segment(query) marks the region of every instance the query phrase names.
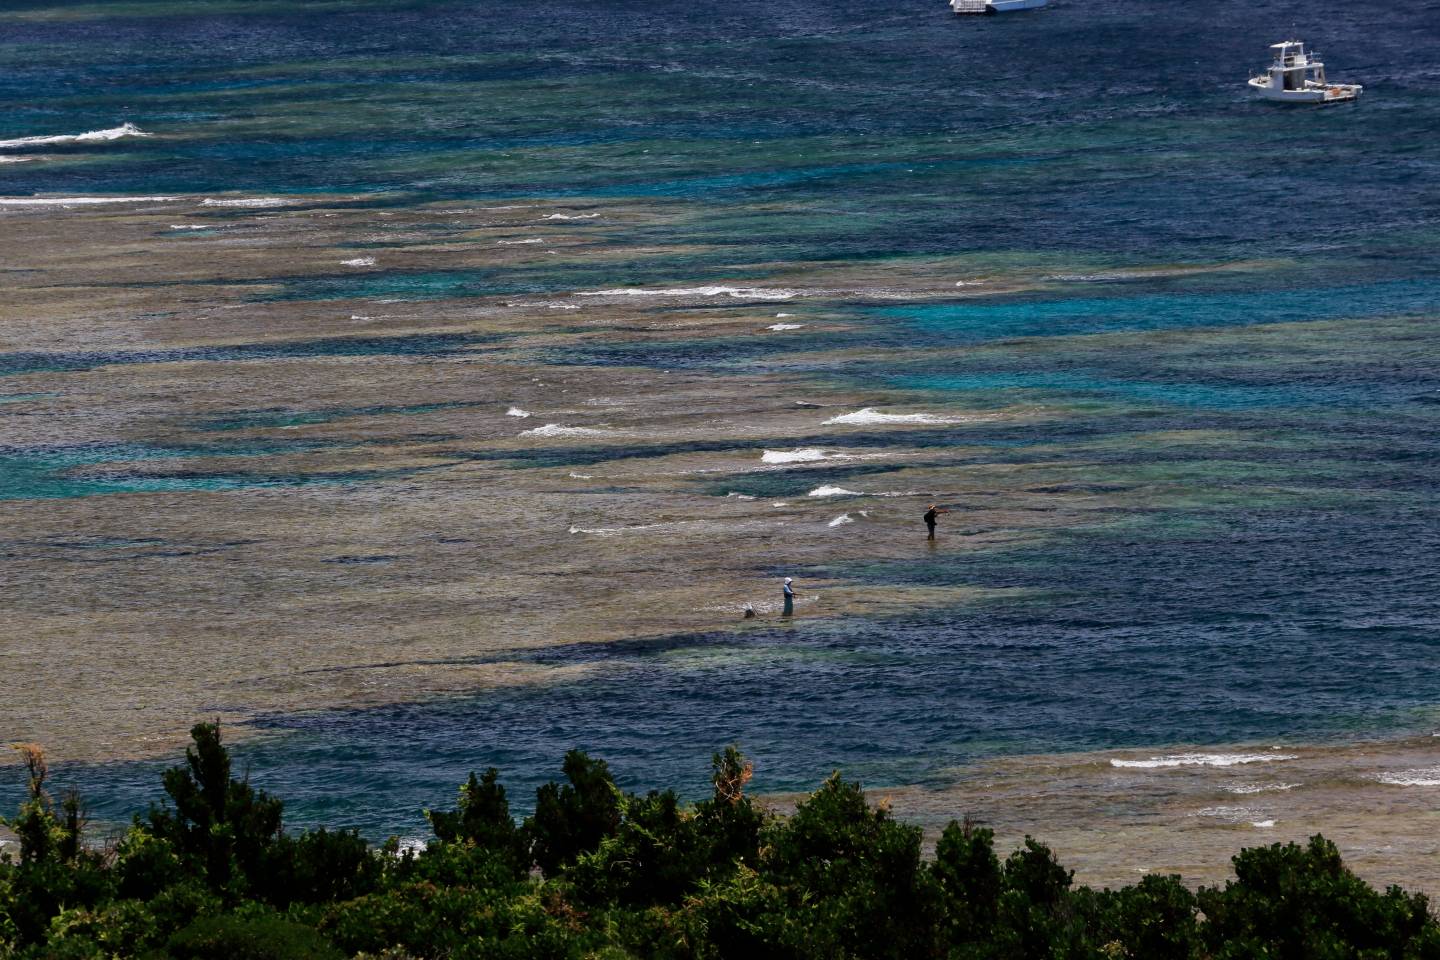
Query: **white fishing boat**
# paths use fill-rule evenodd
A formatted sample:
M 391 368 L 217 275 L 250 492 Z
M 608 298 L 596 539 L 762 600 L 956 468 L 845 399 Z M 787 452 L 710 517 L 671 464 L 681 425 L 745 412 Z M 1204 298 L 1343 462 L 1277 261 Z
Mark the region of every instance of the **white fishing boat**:
M 1267 100 L 1290 103 L 1321 104 L 1339 103 L 1357 100 L 1363 89 L 1362 85 L 1334 83 L 1326 81 L 1324 64 L 1315 53 L 1306 51 L 1303 42 L 1292 40 L 1271 45 L 1270 49 L 1275 52 L 1274 61 L 1266 73 L 1250 78 L 1249 86 Z
M 951 0 L 951 9 L 958 14 L 991 14 L 1034 9 L 1046 6 L 1048 0 Z

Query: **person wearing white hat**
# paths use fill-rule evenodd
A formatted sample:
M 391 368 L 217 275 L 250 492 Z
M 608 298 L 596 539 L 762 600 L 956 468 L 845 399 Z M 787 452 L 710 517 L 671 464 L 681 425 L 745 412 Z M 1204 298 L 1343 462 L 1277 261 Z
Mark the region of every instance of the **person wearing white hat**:
M 782 590 L 784 604 L 782 614 L 782 616 L 792 616 L 794 612 L 794 603 L 793 578 L 785 577 Z

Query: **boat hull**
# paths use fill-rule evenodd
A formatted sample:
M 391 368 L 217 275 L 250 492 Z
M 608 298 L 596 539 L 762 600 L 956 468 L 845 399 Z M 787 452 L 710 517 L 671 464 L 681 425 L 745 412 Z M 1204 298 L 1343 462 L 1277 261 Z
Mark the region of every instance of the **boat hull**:
M 1040 8 L 1047 5 L 1048 0 L 955 0 L 952 4 L 952 9 L 958 14 L 991 14 L 1020 11 Z
M 1287 90 L 1276 88 L 1270 84 L 1268 78 L 1261 77 L 1250 80 L 1249 84 L 1253 91 L 1268 102 L 1317 105 L 1350 102 L 1357 100 L 1364 88 L 1360 85 L 1342 84 L 1307 84 L 1304 88 Z

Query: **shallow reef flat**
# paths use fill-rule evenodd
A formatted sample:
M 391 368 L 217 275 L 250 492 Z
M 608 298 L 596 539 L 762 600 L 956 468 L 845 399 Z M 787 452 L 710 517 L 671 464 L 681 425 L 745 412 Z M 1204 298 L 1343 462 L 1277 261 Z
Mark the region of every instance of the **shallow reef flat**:
M 924 824 L 932 837 L 958 809 L 996 829 L 999 849 L 1016 846 L 1030 834 L 1067 853 L 1078 883 L 1116 887 L 1132 883 L 1146 873 L 1180 873 L 1190 885 L 1219 884 L 1233 876 L 1229 859 L 1241 847 L 1303 840 L 1319 832 L 1337 843 L 1352 869 L 1380 888 L 1393 884 L 1433 894 L 1440 889 L 1433 790 L 1440 782 L 1433 737 L 1342 744 L 1234 745 L 1010 757 L 950 771 L 954 784 L 935 790 L 912 788 L 884 791 L 897 815 Z
M 570 272 L 616 258 L 619 244 L 602 234 L 575 241 L 572 223 L 597 224 L 586 207 L 515 204 L 395 210 L 311 197 L 227 199 L 223 207 L 187 200 L 1 209 L 9 283 L 5 307 L 0 449 L 11 654 L 23 661 L 28 682 L 5 699 L 10 728 L 47 745 L 57 759 L 115 760 L 169 751 L 198 711 L 236 721 L 261 713 L 390 703 L 566 676 L 584 668 L 464 661 L 479 654 L 726 627 L 748 602 L 767 612 L 778 572 L 852 560 L 914 557 L 925 545 L 913 535 L 925 497 L 1016 489 L 1014 498 L 975 510 L 977 530 L 946 549 L 991 547 L 1086 518 L 1110 504 L 1093 494 L 1026 496 L 1023 485 L 1055 479 L 1050 468 L 976 464 L 964 431 L 1050 417 L 1026 406 L 969 412 L 894 389 L 847 390 L 814 378 L 857 356 L 818 337 L 807 350 L 787 344 L 769 371 L 762 345 L 790 301 L 822 314 L 828 304 L 891 297 L 897 280 L 820 265 L 803 293 L 771 280 L 700 284 L 674 292 L 563 289 L 565 274 L 540 293 L 454 296 L 444 271 L 495 271 L 516 286 L 518 232 L 541 233 Z M 801 603 L 808 613 L 838 617 L 961 602 L 988 592 L 964 587 L 916 589 L 819 577 Z M 584 350 L 661 347 L 672 336 L 686 346 L 741 339 L 758 359 L 726 369 L 665 369 L 632 355 L 587 364 Z M 388 297 L 362 297 L 346 285 L 368 275 Z M 607 207 L 609 230 L 645 211 Z M 940 295 L 942 288 L 913 279 L 910 296 Z M 914 279 L 937 274 L 932 262 L 907 266 Z M 927 450 L 937 431 L 957 445 Z M 864 415 L 900 404 L 907 413 Z
M 986 746 L 997 731 L 1029 729 L 999 704 L 1045 716 L 1058 692 L 1124 662 L 1162 696 L 1178 670 L 1211 670 L 1189 650 L 1130 626 L 1114 582 L 1144 582 L 1151 552 L 1225 556 L 1232 569 L 1195 575 L 1241 608 L 1245 564 L 1267 564 L 1266 530 L 1284 516 L 1380 518 L 1425 530 L 1425 436 L 1439 411 L 1424 384 L 1437 346 L 1423 285 L 1296 287 L 1304 268 L 1285 260 L 1145 265 L 1021 253 L 750 263 L 743 248 L 704 243 L 702 210 L 672 199 L 409 203 L 398 197 L 203 196 L 97 204 L 0 204 L 7 295 L 0 307 L 0 555 L 7 581 L 7 655 L 24 673 L 3 695 L 6 729 L 44 744 L 116 820 L 136 801 L 116 783 L 148 781 L 197 715 L 218 716 L 299 799 L 300 819 L 339 816 L 377 834 L 398 828 L 432 785 L 378 783 L 333 811 L 312 809 L 300 767 L 341 773 L 348 751 L 426 750 L 438 781 L 476 762 L 468 750 L 451 757 L 436 733 L 479 723 L 490 750 L 535 756 L 541 745 L 505 743 L 492 712 L 527 730 L 547 722 L 559 751 L 600 731 L 653 763 L 733 737 L 758 746 L 785 786 L 834 763 L 885 785 L 898 813 L 937 830 L 952 815 L 993 820 L 1006 844 L 1030 831 L 1062 849 L 1084 883 L 1125 883 L 1144 870 L 1181 871 L 1191 883 L 1217 880 L 1238 845 L 1325 830 L 1369 879 L 1433 889 L 1423 787 L 1345 773 L 1345 764 L 1424 771 L 1428 742 L 1254 750 L 1201 748 L 1151 756 L 1086 752 L 1105 732 L 1053 744 L 1030 733 Z M 1120 698 L 1079 711 L 1155 742 L 1185 742 L 1185 715 L 1171 726 Z M 765 702 L 706 715 L 707 688 L 766 691 Z M 1164 601 L 1133 616 L 1186 632 L 1204 619 Z M 800 576 L 799 621 L 780 627 L 776 580 Z M 663 758 L 637 746 L 655 703 L 674 713 L 649 735 L 676 741 Z M 873 672 L 905 686 L 928 674 L 935 682 L 882 709 Z M 930 501 L 951 505 L 937 545 L 922 540 L 918 516 Z M 1239 735 L 1249 731 L 1243 649 L 1234 679 Z M 1252 285 L 1293 287 L 1257 317 Z M 1417 681 L 1402 663 L 1387 689 L 1403 701 Z M 1291 779 L 1235 779 L 1271 765 Z M 1110 622 L 1120 647 L 1090 634 Z

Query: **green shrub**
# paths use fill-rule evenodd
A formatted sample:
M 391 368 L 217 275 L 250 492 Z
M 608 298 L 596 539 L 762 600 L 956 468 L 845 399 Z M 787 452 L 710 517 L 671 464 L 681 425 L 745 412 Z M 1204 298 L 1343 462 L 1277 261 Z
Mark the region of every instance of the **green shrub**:
M 592 760 L 582 751 L 574 750 L 566 754 L 563 767 L 568 784 L 547 783 L 537 790 L 535 814 L 525 823 L 525 832 L 530 840 L 533 860 L 548 877 L 554 875 L 581 854 L 595 850 L 603 839 L 616 833 L 621 819 L 621 793 L 614 783 L 606 763 L 600 760 Z
M 1244 850 L 1232 860 L 1238 877 L 1221 888 L 1201 889 L 1197 900 L 1206 917 L 1203 941 L 1220 957 L 1266 956 L 1282 960 L 1339 957 L 1411 958 L 1440 957 L 1440 935 L 1424 894 L 1408 894 L 1396 886 L 1381 894 L 1345 868 L 1335 844 L 1316 834 L 1305 847 L 1292 843 Z
M 1199 956 L 1200 938 L 1195 895 L 1183 886 L 1178 876 L 1146 875 L 1138 884 L 1118 890 L 1093 891 L 1083 888 L 1075 893 L 1077 911 L 1085 915 L 1089 941 L 1106 946 L 1121 956 L 1143 958 L 1150 960 L 1185 960 Z
M 566 957 L 581 950 L 587 939 L 582 914 L 576 911 L 553 889 L 542 896 L 527 885 L 487 890 L 440 886 L 430 883 L 410 883 L 373 895 L 333 906 L 321 923 L 321 929 L 346 952 L 380 953 L 397 949 L 419 956 L 455 958 L 482 957 Z
M 683 811 L 674 792 L 652 792 L 644 797 L 626 796 L 622 803 L 622 820 L 613 834 L 602 839 L 596 850 L 582 854 L 564 871 L 567 882 L 574 888 L 580 900 L 590 906 L 617 903 L 638 907 L 678 903 L 704 875 L 707 867 L 706 852 L 696 831 L 694 815 Z
M 231 914 L 201 918 L 172 936 L 166 946 L 166 952 L 172 960 L 344 960 L 345 955 L 313 929 L 276 916 L 260 917 L 238 917 Z
M 628 795 L 617 789 L 605 764 L 574 751 L 565 758 L 566 782 L 540 788 L 535 816 L 517 829 L 493 768 L 463 784 L 455 810 L 428 813 L 437 839 L 422 850 L 399 855 L 394 842 L 376 852 L 357 833 L 317 830 L 290 837 L 280 830 L 281 803 L 230 776 L 230 759 L 214 726 L 200 724 L 185 766 L 165 773 L 171 805 L 136 823 L 107 857 L 84 847 L 82 807 L 74 796 L 57 805 L 46 794 L 43 754 L 29 750 L 30 790 L 12 824 L 21 838 L 19 860 L 0 862 L 0 960 L 257 960 L 328 960 L 354 954 L 380 960 L 1013 960 L 1440 960 L 1440 930 L 1424 895 L 1371 888 L 1345 867 L 1335 846 L 1324 839 L 1243 851 L 1235 860 L 1236 880 L 1192 895 L 1176 877 L 1151 876 L 1120 890 L 1079 889 L 1048 847 L 1030 838 L 1001 863 L 990 831 L 968 822 L 948 824 L 929 863 L 921 859 L 921 832 L 868 802 L 861 787 L 833 775 L 787 817 L 770 816 L 743 793 L 751 768 L 733 746 L 713 758 L 713 794 L 689 807 L 670 790 Z M 530 874 L 532 853 L 544 876 Z
M 764 878 L 755 869 L 742 865 L 723 881 L 705 884 L 685 903 L 680 923 L 685 935 L 685 951 L 677 953 L 707 960 L 725 960 L 732 957 L 750 960 L 791 960 L 795 958 L 824 957 L 833 944 L 816 936 L 814 927 L 816 904 L 808 899 L 796 904 L 782 887 Z
M 186 751 L 186 765 L 168 769 L 161 779 L 172 806 L 150 808 L 148 829 L 158 838 L 168 841 L 192 872 L 204 877 L 211 887 L 233 901 L 242 898 L 252 882 L 266 878 L 264 867 L 268 854 L 281 835 L 282 802 L 252 788 L 247 781 L 231 778 L 231 758 L 222 743 L 218 724 L 201 723 L 191 728 L 192 744 Z
M 282 908 L 292 903 L 325 903 L 354 898 L 375 891 L 380 882 L 385 867 L 379 856 L 356 831 L 329 831 L 321 829 L 306 832 L 295 838 L 281 834 L 267 849 L 264 856 L 264 883 L 259 891 L 267 902 Z
M 995 924 L 1001 884 L 1001 866 L 993 848 L 993 832 L 967 821 L 963 822 L 950 821 L 937 844 L 936 857 L 930 868 L 940 890 L 942 939 L 953 945 L 990 941 Z
M 1060 865 L 1049 848 L 1027 836 L 1021 849 L 1015 851 L 1006 859 L 1002 870 L 993 943 L 999 956 L 1034 957 L 1066 956 L 1077 953 L 1083 938 L 1083 927 L 1074 916 L 1070 895 L 1073 874 Z
M 117 882 L 117 893 L 124 898 L 149 899 L 158 895 L 162 890 L 191 878 L 174 846 L 169 840 L 158 837 L 137 821 L 116 846 L 113 868 Z
M 895 822 L 884 807 L 870 807 L 859 784 L 847 783 L 836 774 L 827 779 L 821 788 L 799 805 L 793 817 L 770 825 L 763 836 L 769 851 L 761 857 L 761 874 L 786 889 L 793 905 L 815 901 L 810 923 L 812 938 L 828 943 L 826 949 L 869 957 L 915 957 L 935 952 L 934 940 L 941 898 L 939 887 L 921 865 L 921 828 Z
M 766 813 L 743 791 L 753 773 L 753 767 L 733 744 L 712 757 L 712 797 L 695 805 L 695 828 L 700 841 L 706 848 L 705 857 L 711 878 L 726 874 L 738 864 L 754 864 L 758 859 L 761 831 L 766 821 Z
M 461 787 L 457 807 L 455 811 L 426 811 L 426 815 L 438 840 L 444 843 L 471 845 L 493 853 L 502 861 L 510 864 L 518 877 L 527 874 L 530 867 L 529 843 L 511 816 L 504 788 L 498 782 L 498 771 L 492 767 L 478 780 L 472 771 L 466 784 Z

